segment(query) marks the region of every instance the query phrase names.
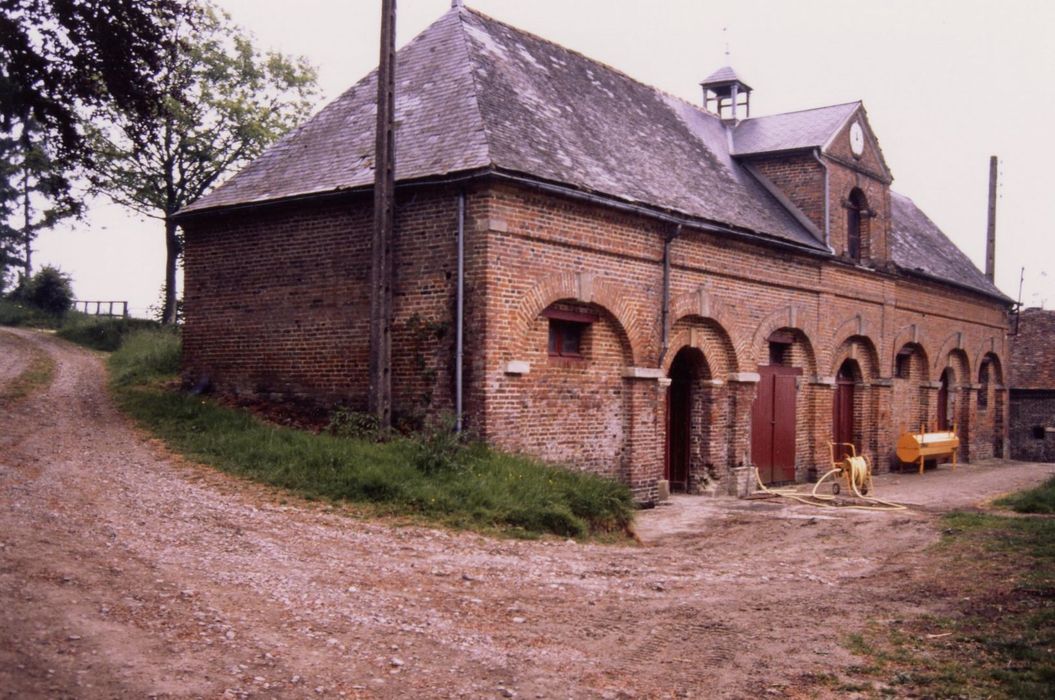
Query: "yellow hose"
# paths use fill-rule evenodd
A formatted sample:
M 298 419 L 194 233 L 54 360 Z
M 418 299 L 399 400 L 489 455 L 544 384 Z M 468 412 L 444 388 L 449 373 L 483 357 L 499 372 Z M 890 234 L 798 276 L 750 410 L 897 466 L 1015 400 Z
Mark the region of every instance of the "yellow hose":
M 794 488 L 778 489 L 771 489 L 762 482 L 758 468 L 754 468 L 757 483 L 761 491 L 780 497 L 786 498 L 816 507 L 839 508 L 886 511 L 908 509 L 905 505 L 866 496 L 861 493 L 860 486 L 867 484 L 871 487 L 871 469 L 865 457 L 852 457 L 847 460 L 848 471 L 847 478 L 850 488 L 859 499 L 876 505 L 837 505 L 830 503 L 837 498 L 833 495 L 822 495 L 817 492 L 824 481 L 834 475 L 841 474 L 846 470 L 842 467 L 833 468 L 818 480 L 809 496 L 804 495 Z

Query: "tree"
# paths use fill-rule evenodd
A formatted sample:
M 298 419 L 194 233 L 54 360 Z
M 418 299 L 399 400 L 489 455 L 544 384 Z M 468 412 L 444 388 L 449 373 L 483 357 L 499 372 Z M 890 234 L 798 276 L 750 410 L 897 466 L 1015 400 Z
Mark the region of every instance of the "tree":
M 144 115 L 154 113 L 159 95 L 155 78 L 169 49 L 170 26 L 189 17 L 187 0 L 0 0 L 0 130 L 10 134 L 15 122 L 34 122 L 49 138 L 55 153 L 72 160 L 89 160 L 80 119 L 82 108 L 109 102 L 125 110 Z
M 101 109 L 96 123 L 107 124 L 93 132 L 92 142 L 98 158 L 90 176 L 93 186 L 119 204 L 164 222 L 166 249 L 163 322 L 174 323 L 176 315 L 176 270 L 183 246 L 171 214 L 194 201 L 226 174 L 248 163 L 276 138 L 307 117 L 316 89 L 314 69 L 302 58 L 293 59 L 274 52 L 260 52 L 242 32 L 231 24 L 230 18 L 207 3 L 201 3 L 194 14 L 173 25 L 167 43 L 170 49 L 160 68 L 159 81 L 164 96 L 160 110 L 149 116 L 108 106 Z
M 30 278 L 24 288 L 24 299 L 28 304 L 48 313 L 58 315 L 65 314 L 69 309 L 73 301 L 72 281 L 69 275 L 52 266 L 45 266 Z
M 0 134 L 0 257 L 0 276 L 6 277 L 10 268 L 18 264 L 22 269 L 22 280 L 28 280 L 32 271 L 32 245 L 39 232 L 52 228 L 65 218 L 80 215 L 82 204 L 73 193 L 68 175 L 69 165 L 64 159 L 54 156 L 46 136 L 32 120 L 18 122 L 13 133 Z M 0 279 L 0 290 L 5 280 Z

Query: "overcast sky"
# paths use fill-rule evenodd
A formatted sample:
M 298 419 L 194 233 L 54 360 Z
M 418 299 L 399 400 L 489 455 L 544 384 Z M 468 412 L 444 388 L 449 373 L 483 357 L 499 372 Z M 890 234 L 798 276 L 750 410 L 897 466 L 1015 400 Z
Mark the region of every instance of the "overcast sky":
M 1055 25 L 1055 2 L 1036 0 L 892 0 L 860 2 L 853 0 L 666 0 L 467 0 L 467 5 L 622 70 L 637 79 L 699 104 L 699 80 L 726 62 L 725 49 L 729 46 L 732 64 L 753 89 L 752 116 L 862 100 L 894 177 L 894 189 L 910 197 L 984 270 L 989 155 L 1000 156 L 1000 199 L 998 204 L 997 283 L 1010 297 L 1017 297 L 1020 269 L 1025 266 L 1024 304 L 1055 307 L 1055 197 L 1049 168 L 1053 153 L 1051 127 L 1055 122 L 1055 44 L 1048 35 Z M 224 8 L 265 47 L 305 56 L 318 68 L 323 104 L 331 100 L 377 65 L 380 0 L 218 0 Z M 161 223 L 132 216 L 102 202 L 93 204 L 86 220 L 39 237 L 35 265 L 52 262 L 73 275 L 76 294 L 83 299 L 129 299 L 136 314 L 157 301 L 163 276 L 164 248 Z M 398 0 L 397 43 L 403 45 L 451 7 L 450 0 Z

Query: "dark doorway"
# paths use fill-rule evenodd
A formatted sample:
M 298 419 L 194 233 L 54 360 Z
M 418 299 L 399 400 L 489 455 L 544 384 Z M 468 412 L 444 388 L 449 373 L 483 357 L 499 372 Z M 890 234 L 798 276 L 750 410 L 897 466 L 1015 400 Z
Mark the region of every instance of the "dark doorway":
M 802 372 L 801 368 L 776 365 L 759 366 L 760 379 L 756 396 L 752 408 L 752 458 L 763 483 L 795 481 L 796 432 L 796 412 L 797 378 Z
M 689 347 L 681 349 L 675 357 L 669 372 L 671 383 L 668 391 L 667 418 L 668 422 L 667 433 L 666 476 L 673 491 L 688 491 L 693 451 L 693 407 L 699 402 L 696 393 L 699 389 L 696 382 L 708 374 L 703 354 L 700 350 Z
M 946 431 L 951 429 L 949 413 L 949 395 L 952 371 L 947 368 L 942 372 L 937 399 L 937 424 L 936 429 L 940 431 Z
M 854 406 L 857 364 L 852 360 L 846 360 L 840 368 L 836 378 L 835 394 L 833 400 L 833 425 L 832 434 L 834 443 L 844 443 L 835 445 L 834 456 L 838 462 L 850 455 L 850 449 L 844 446 L 848 443 L 855 444 L 855 423 Z M 855 448 L 861 448 L 856 443 Z

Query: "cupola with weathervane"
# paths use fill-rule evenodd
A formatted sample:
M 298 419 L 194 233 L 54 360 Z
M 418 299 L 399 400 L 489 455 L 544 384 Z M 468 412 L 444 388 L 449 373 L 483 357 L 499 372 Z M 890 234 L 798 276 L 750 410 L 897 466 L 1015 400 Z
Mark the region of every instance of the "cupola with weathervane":
M 750 117 L 750 95 L 752 88 L 739 78 L 734 69 L 727 65 L 714 72 L 702 81 L 704 107 L 724 120 L 736 121 Z

